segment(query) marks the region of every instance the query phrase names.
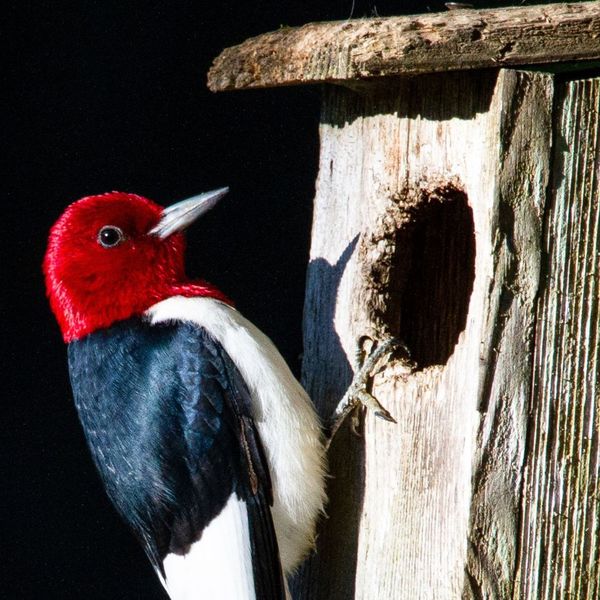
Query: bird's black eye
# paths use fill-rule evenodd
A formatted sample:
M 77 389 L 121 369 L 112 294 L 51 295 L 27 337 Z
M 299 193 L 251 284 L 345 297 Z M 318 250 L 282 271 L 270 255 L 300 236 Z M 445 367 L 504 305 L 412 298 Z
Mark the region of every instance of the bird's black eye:
M 122 230 L 115 226 L 108 225 L 101 228 L 98 233 L 97 240 L 100 245 L 106 248 L 111 248 L 116 246 L 122 242 L 125 237 Z

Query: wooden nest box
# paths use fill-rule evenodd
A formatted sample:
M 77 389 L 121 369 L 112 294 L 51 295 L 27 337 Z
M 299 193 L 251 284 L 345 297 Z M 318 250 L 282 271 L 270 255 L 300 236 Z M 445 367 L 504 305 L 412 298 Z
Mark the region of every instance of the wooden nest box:
M 342 429 L 331 447 L 328 517 L 322 522 L 317 551 L 293 583 L 294 598 L 306 600 L 592 599 L 600 597 L 600 201 L 600 1 L 491 10 L 459 10 L 442 13 L 312 24 L 270 32 L 223 51 L 208 74 L 212 91 L 323 83 L 321 143 L 305 309 L 304 383 L 323 417 L 329 416 L 350 381 L 355 343 L 363 335 L 375 340 L 392 335 L 402 339 L 411 351 L 414 368 L 394 359 L 374 378 L 374 393 L 397 419 L 397 425 L 366 415 L 361 439 Z

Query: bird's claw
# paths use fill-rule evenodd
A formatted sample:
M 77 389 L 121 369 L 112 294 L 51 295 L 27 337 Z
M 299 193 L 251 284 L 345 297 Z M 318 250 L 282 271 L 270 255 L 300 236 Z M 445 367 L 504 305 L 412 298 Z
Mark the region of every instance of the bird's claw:
M 396 421 L 387 409 L 386 410 L 374 396 L 365 390 L 359 390 L 356 394 L 358 402 L 373 412 L 375 416 L 390 422 L 396 423 Z
M 372 374 L 378 363 L 385 355 L 393 353 L 400 348 L 409 356 L 409 352 L 405 345 L 395 338 L 390 338 L 378 344 L 365 358 L 362 348 L 362 338 L 359 342 L 356 355 L 356 372 L 352 382 L 344 396 L 336 408 L 333 415 L 330 439 L 332 439 L 339 428 L 348 415 L 353 415 L 350 424 L 350 429 L 354 434 L 359 435 L 358 428 L 360 421 L 360 407 L 374 411 L 375 416 L 389 422 L 396 423 L 394 418 L 368 390 Z
M 361 412 L 362 412 L 360 404 L 355 404 L 352 409 L 350 415 L 349 427 L 350 431 L 353 435 L 357 437 L 361 437 L 361 434 L 359 430 L 361 422 Z

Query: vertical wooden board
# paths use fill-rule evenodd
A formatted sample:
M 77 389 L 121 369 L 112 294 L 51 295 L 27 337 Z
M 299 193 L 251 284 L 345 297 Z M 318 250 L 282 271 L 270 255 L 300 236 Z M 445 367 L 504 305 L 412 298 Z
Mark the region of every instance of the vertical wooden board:
M 364 441 L 342 433 L 331 448 L 332 479 L 328 519 L 324 521 L 316 555 L 293 587 L 297 598 L 338 600 L 353 598 L 457 598 L 488 590 L 481 581 L 487 578 L 496 597 L 506 597 L 507 577 L 514 572 L 514 549 L 496 557 L 496 544 L 514 544 L 520 467 L 523 461 L 523 430 L 530 378 L 528 370 L 539 252 L 540 218 L 546 184 L 552 80 L 547 75 L 507 72 L 443 74 L 396 81 L 364 93 L 334 87 L 326 90 L 321 128 L 321 151 L 306 299 L 304 384 L 324 417 L 328 417 L 351 379 L 350 365 L 357 337 L 407 333 L 423 364 L 410 376 L 395 363 L 376 379 L 375 393 L 399 420 L 394 426 L 367 416 Z M 438 345 L 448 329 L 434 311 L 422 318 L 419 299 L 408 301 L 413 277 L 418 293 L 431 293 L 444 317 L 453 317 L 444 305 L 444 292 L 465 316 L 446 351 L 427 354 L 428 346 Z M 442 208 L 460 204 L 460 193 L 467 201 L 457 213 L 472 219 L 469 228 L 462 221 L 454 235 Z M 472 266 L 452 263 L 469 246 L 469 236 L 477 243 Z M 478 482 L 480 494 L 472 493 L 473 476 L 489 466 Z M 428 226 L 413 224 L 417 212 L 422 221 L 437 214 Z M 429 256 L 426 276 L 419 272 L 419 261 Z M 448 273 L 436 270 L 432 257 L 441 259 Z M 456 275 L 472 267 L 471 281 Z M 422 302 L 429 311 L 434 302 L 430 297 Z M 526 218 L 523 228 L 510 218 Z M 438 223 L 446 239 L 435 234 Z M 519 367 L 508 368 L 515 356 Z
M 411 375 L 395 377 L 391 369 L 376 382 L 375 394 L 399 421 L 394 426 L 367 415 L 365 437 L 366 450 L 365 493 L 361 516 L 358 568 L 356 575 L 356 598 L 426 597 L 437 600 L 459 597 L 463 580 L 471 491 L 471 467 L 477 423 L 477 374 L 485 295 L 491 271 L 490 234 L 490 215 L 495 202 L 495 141 L 498 122 L 492 110 L 496 73 L 469 77 L 464 75 L 424 78 L 407 83 L 398 96 L 380 112 L 373 106 L 370 126 L 364 135 L 366 149 L 362 170 L 371 176 L 364 190 L 363 206 L 371 211 L 362 217 L 365 245 L 371 236 L 378 240 L 376 248 L 365 252 L 365 261 L 378 262 L 382 237 L 372 233 L 380 227 L 381 214 L 393 215 L 392 198 L 403 211 L 419 201 L 409 190 L 452 182 L 466 193 L 472 213 L 472 230 L 463 233 L 477 238 L 473 292 L 462 299 L 468 304 L 468 318 L 450 355 L 442 362 L 435 362 Z M 363 310 L 359 324 L 366 322 L 384 329 L 380 315 L 363 313 L 373 292 L 371 283 L 358 280 L 354 289 L 367 288 L 353 310 Z M 437 284 L 433 281 L 421 287 L 423 308 Z M 401 295 L 408 295 L 418 273 L 411 268 Z M 398 303 L 400 299 L 384 292 L 380 304 Z M 402 315 L 397 334 L 403 338 L 407 315 Z M 443 274 L 435 269 L 428 277 L 438 279 Z M 411 249 L 399 247 L 392 252 L 409 253 Z M 419 332 L 408 345 L 418 344 Z M 451 240 L 436 240 L 443 247 Z M 412 259 L 399 255 L 399 262 Z
M 473 461 L 473 492 L 468 540 L 469 547 L 463 598 L 511 598 L 513 593 L 522 487 L 522 473 L 525 459 L 536 305 L 540 278 L 542 220 L 550 176 L 554 87 L 551 75 L 509 71 L 504 71 L 496 96 L 499 121 L 496 204 L 490 216 L 493 270 L 486 296 L 485 319 L 480 338 L 479 408 L 481 415 Z
M 546 221 L 545 243 L 546 259 L 544 282 L 538 317 L 530 439 L 523 502 L 523 519 L 516 598 L 533 599 L 569 598 L 592 599 L 600 597 L 600 334 L 600 78 L 565 82 L 559 94 L 552 199 Z
M 359 211 L 362 180 L 362 143 L 360 134 L 364 107 L 364 98 L 343 88 L 325 89 L 320 130 L 320 161 L 313 215 L 312 239 L 304 311 L 304 351 L 302 383 L 316 405 L 323 420 L 327 422 L 352 379 L 351 355 L 342 345 L 342 336 L 347 335 L 353 315 L 339 308 L 340 304 L 347 306 L 353 295 L 346 272 L 353 272 L 359 233 L 361 229 Z M 300 600 L 354 599 L 354 577 L 357 553 L 359 513 L 362 502 L 364 472 L 363 441 L 342 429 L 329 450 L 329 468 L 332 476 L 328 483 L 329 502 L 318 534 L 316 554 L 305 563 L 291 586 L 294 598 Z

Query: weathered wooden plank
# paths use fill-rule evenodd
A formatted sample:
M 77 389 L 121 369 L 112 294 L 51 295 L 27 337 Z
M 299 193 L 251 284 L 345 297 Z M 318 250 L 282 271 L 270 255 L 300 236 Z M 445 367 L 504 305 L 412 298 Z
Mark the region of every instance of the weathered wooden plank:
M 326 82 L 345 82 L 399 75 L 517 65 L 600 59 L 600 2 L 590 2 L 476 10 L 464 10 L 397 17 L 377 18 L 307 24 L 299 28 L 285 28 L 252 38 L 237 46 L 226 49 L 216 58 L 208 76 L 208 87 L 214 91 Z
M 542 221 L 551 169 L 553 81 L 549 76 L 538 77 L 527 73 L 505 72 L 498 90 L 498 103 L 495 109 L 500 121 L 497 136 L 499 151 L 496 181 L 496 204 L 490 212 L 492 238 L 493 272 L 488 289 L 484 328 L 481 333 L 481 369 L 479 377 L 480 420 L 473 460 L 473 492 L 468 540 L 469 549 L 463 598 L 509 599 L 513 597 L 522 486 L 522 473 L 525 459 L 536 305 L 540 276 Z
M 537 328 L 530 440 L 524 494 L 517 597 L 534 600 L 565 598 L 591 599 L 600 597 L 600 217 L 600 78 L 568 82 L 561 91 L 557 125 L 552 202 L 548 212 L 545 239 L 547 260 Z
M 395 81 L 385 88 L 358 93 L 344 88 L 326 89 L 321 126 L 321 151 L 306 298 L 304 384 L 324 417 L 329 416 L 349 381 L 356 338 L 365 334 L 378 338 L 392 333 L 407 341 L 418 369 L 408 374 L 401 362 L 393 362 L 375 380 L 374 392 L 398 419 L 397 426 L 366 416 L 364 440 L 355 439 L 344 431 L 331 448 L 330 520 L 325 520 L 318 541 L 318 552 L 294 586 L 295 597 L 314 600 L 413 598 L 443 599 L 467 597 L 511 598 L 515 564 L 521 469 L 524 462 L 525 428 L 531 377 L 531 353 L 541 238 L 541 218 L 549 172 L 552 77 L 540 74 L 489 71 L 425 76 Z

